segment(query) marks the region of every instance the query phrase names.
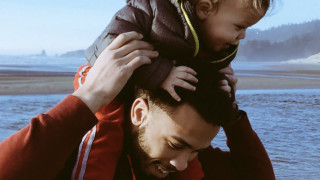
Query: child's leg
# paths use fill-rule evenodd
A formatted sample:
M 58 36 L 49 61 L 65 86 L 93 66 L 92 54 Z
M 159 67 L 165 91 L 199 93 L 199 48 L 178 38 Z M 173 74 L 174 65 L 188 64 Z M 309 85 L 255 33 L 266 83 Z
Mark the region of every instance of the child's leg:
M 81 177 L 85 179 L 113 179 L 117 164 L 122 152 L 123 142 L 123 131 L 124 109 L 124 105 L 115 99 L 109 104 L 101 108 L 96 114 L 96 116 L 99 121 L 96 126 L 89 131 L 84 137 L 80 145 L 77 160 L 72 174 L 73 179 L 80 179 Z M 79 88 L 84 82 L 86 76 L 90 69 L 90 65 L 89 64 L 79 67 L 78 73 L 75 76 L 74 84 L 75 90 Z

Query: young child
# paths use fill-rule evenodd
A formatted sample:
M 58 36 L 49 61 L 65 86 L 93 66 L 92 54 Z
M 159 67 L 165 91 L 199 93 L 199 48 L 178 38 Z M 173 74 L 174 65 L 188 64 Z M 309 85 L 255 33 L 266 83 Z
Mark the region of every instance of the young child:
M 177 101 L 181 100 L 174 88 L 178 86 L 193 91 L 197 88 L 191 83 L 197 83 L 196 72 L 204 68 L 209 68 L 214 72 L 229 65 L 234 58 L 236 54 L 240 40 L 245 38 L 246 29 L 259 21 L 266 13 L 270 5 L 270 0 L 127 0 L 127 5 L 115 14 L 111 22 L 93 44 L 86 50 L 85 54 L 89 64 L 80 68 L 74 82 L 75 88 L 81 85 L 85 78 L 86 74 L 94 64 L 97 58 L 106 46 L 119 34 L 130 31 L 134 31 L 143 34 L 144 40 L 150 42 L 159 53 L 158 57 L 153 59 L 151 64 L 143 66 L 136 70 L 129 82 L 136 85 L 149 89 L 163 88 Z M 98 178 L 113 179 L 122 150 L 123 136 L 124 105 L 122 101 L 116 99 L 96 114 L 100 122 L 84 137 L 79 149 L 78 159 L 74 169 L 73 178 L 77 179 L 81 176 L 87 179 L 94 179 Z M 187 169 L 202 169 L 196 158 Z M 214 73 L 207 78 L 214 78 Z

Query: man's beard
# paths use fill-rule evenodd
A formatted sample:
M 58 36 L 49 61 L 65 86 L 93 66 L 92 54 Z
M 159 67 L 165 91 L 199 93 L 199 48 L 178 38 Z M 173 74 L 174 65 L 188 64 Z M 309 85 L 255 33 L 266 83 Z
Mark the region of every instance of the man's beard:
M 147 143 L 146 138 L 146 129 L 148 125 L 147 123 L 147 125 L 142 127 L 136 132 L 132 134 L 131 139 L 132 144 L 131 149 L 131 156 L 134 169 L 137 179 L 149 179 L 147 180 L 158 179 L 155 176 L 146 171 L 148 167 L 152 164 L 156 164 L 161 162 L 160 161 L 156 161 L 152 162 L 151 158 L 148 154 L 150 151 L 150 147 Z
M 146 127 L 148 126 L 142 126 L 137 132 L 133 133 L 131 137 L 132 145 L 131 149 L 132 155 L 131 157 L 133 161 L 134 166 L 137 167 L 140 172 L 146 173 L 144 171 L 147 164 L 146 160 L 150 159 L 149 155 L 148 157 L 148 151 L 149 153 L 150 149 L 146 143 L 145 137 Z

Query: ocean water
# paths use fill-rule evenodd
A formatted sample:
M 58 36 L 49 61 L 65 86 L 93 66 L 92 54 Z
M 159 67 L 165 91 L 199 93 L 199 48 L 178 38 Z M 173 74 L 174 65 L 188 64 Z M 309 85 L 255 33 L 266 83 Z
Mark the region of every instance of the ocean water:
M 261 139 L 271 159 L 276 175 L 277 179 L 319 179 L 320 175 L 320 89 L 304 90 L 241 90 L 237 91 L 237 98 L 239 107 L 247 112 L 253 128 L 257 133 Z M 35 116 L 39 113 L 44 113 L 65 97 L 65 94 L 55 94 L 51 95 L 0 95 L 0 101 L 2 105 L 0 107 L 0 141 L 17 131 L 29 123 L 30 118 Z M 223 149 L 227 150 L 226 139 L 222 130 L 212 142 L 213 146 L 217 146 Z

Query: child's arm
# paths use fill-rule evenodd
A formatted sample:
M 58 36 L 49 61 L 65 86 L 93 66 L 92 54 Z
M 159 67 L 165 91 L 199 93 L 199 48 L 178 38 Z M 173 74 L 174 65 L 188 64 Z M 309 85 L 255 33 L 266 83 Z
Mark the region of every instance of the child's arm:
M 180 101 L 181 99 L 174 89 L 175 85 L 189 90 L 193 91 L 197 90 L 195 86 L 189 83 L 189 82 L 193 83 L 197 83 L 199 81 L 196 77 L 196 71 L 195 71 L 191 68 L 184 66 L 180 66 L 176 67 L 174 65 L 169 74 L 161 85 L 161 88 L 165 89 L 176 101 Z M 236 89 L 237 78 L 234 74 L 234 72 L 230 65 L 228 65 L 228 66 L 218 71 L 224 78 L 220 79 L 218 83 L 220 90 L 230 97 L 230 98 L 234 99 L 234 93 Z
M 219 85 L 220 89 L 230 97 L 234 102 L 235 98 L 236 86 L 238 80 L 234 73 L 234 71 L 231 66 L 230 63 L 227 67 L 223 68 L 218 71 L 221 74 L 223 74 L 224 78 L 219 81 Z
M 93 67 L 98 56 L 105 49 L 107 45 L 111 43 L 115 37 L 122 33 L 132 31 L 138 32 L 144 36 L 143 40 L 151 41 L 150 37 L 152 32 L 154 16 L 154 9 L 151 9 L 151 5 L 143 5 L 135 6 L 135 4 L 128 4 L 123 8 L 116 13 L 107 27 L 91 46 L 86 50 L 85 54 L 86 58 Z M 147 65 L 143 66 L 135 71 L 130 81 L 137 85 L 141 86 L 148 89 L 154 89 L 160 87 L 160 85 L 168 75 L 173 65 L 172 61 L 162 56 L 160 51 L 160 55 L 156 58 L 152 58 L 152 63 Z M 136 51 L 137 54 L 142 52 Z M 147 1 L 143 3 L 150 3 Z M 130 2 L 133 3 L 139 3 L 137 2 Z
M 181 99 L 174 89 L 175 86 L 178 86 L 189 90 L 192 91 L 196 90 L 196 87 L 190 84 L 189 82 L 191 82 L 195 83 L 199 80 L 195 77 L 197 73 L 192 69 L 186 66 L 181 66 L 175 67 L 174 65 L 169 74 L 166 78 L 161 85 L 161 88 L 165 89 L 176 101 L 180 101 Z

